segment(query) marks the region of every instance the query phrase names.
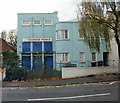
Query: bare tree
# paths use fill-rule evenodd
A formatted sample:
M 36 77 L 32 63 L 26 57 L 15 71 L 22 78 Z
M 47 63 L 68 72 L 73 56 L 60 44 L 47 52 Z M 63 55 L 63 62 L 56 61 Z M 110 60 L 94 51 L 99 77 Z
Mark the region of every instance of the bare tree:
M 15 29 L 11 30 L 8 32 L 8 42 L 14 47 L 18 46 L 17 45 L 17 30 Z
M 119 61 L 120 59 L 120 25 L 120 14 L 119 7 L 118 3 L 114 2 L 83 2 L 78 5 L 78 11 L 80 14 L 79 22 L 80 26 L 80 33 L 84 38 L 85 43 L 89 45 L 90 50 L 95 50 L 99 52 L 100 52 L 101 44 L 101 42 L 103 42 L 107 49 L 110 50 L 110 41 L 112 37 L 114 37 L 116 41 L 118 47 L 118 51 Z
M 7 33 L 4 29 L 0 34 L 2 39 L 6 40 L 7 34 Z

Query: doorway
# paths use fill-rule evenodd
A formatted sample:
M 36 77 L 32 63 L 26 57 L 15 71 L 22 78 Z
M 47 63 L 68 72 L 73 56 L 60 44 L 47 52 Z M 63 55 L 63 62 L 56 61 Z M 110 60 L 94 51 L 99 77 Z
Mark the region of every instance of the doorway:
M 108 64 L 109 60 L 109 52 L 103 52 L 103 65 L 105 66 L 109 66 L 109 62 Z

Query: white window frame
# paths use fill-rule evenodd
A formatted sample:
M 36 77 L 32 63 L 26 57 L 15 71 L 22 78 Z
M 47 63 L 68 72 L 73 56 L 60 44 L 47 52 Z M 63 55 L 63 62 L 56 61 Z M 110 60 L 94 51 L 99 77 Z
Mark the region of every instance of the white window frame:
M 80 52 L 80 60 L 81 64 L 83 62 L 85 62 L 85 52 Z
M 22 25 L 26 25 L 24 26 L 30 25 L 30 20 L 23 20 L 22 23 Z M 26 21 L 28 21 L 28 24 L 23 23 Z
M 56 33 L 56 40 L 69 40 L 69 30 L 61 30 L 57 30 Z M 66 33 L 62 34 L 62 31 L 64 32 L 67 31 L 67 38 L 65 38 L 65 34 Z M 58 33 L 59 31 L 60 33 L 61 34 Z
M 85 38 L 83 37 L 79 36 L 82 34 L 80 34 L 80 30 L 78 30 L 78 38 L 82 40 Z
M 41 25 L 41 21 L 39 20 L 34 20 L 33 23 L 33 25 Z M 40 24 L 35 24 L 35 21 L 40 21 Z
M 57 53 L 56 56 L 57 54 L 56 58 L 56 62 L 59 63 L 68 63 L 69 61 L 69 53 Z
M 97 53 L 95 52 L 92 52 L 92 62 L 96 62 L 97 60 Z M 95 54 L 95 60 L 93 60 L 93 53 Z
M 45 20 L 44 23 L 44 25 L 52 25 L 52 20 Z M 50 21 L 51 23 L 50 24 L 46 24 L 46 21 Z

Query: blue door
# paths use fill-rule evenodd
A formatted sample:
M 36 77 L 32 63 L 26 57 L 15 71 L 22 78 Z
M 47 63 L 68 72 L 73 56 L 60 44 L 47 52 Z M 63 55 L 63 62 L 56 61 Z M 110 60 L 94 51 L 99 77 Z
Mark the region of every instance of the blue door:
M 53 69 L 53 56 L 46 56 L 44 61 L 45 67 L 45 69 Z
M 25 69 L 29 69 L 30 71 L 31 67 L 31 57 L 29 56 L 22 56 L 22 65 Z
M 34 55 L 33 60 L 33 69 L 42 69 L 42 58 L 40 57 L 35 57 Z

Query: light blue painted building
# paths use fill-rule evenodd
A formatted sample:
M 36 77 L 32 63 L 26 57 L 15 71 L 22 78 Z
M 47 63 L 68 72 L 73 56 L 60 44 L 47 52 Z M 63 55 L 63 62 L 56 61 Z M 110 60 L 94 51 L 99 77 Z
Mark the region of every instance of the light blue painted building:
M 59 70 L 61 67 L 67 63 L 71 63 L 72 66 L 80 67 L 85 66 L 91 66 L 91 62 L 97 62 L 98 64 L 99 66 L 102 60 L 105 66 L 106 65 L 108 58 L 108 52 L 103 48 L 101 48 L 101 52 L 99 54 L 94 51 L 95 52 L 90 52 L 88 47 L 84 42 L 82 37 L 80 37 L 79 30 L 79 24 L 75 21 L 64 21 L 62 22 L 58 21 L 58 17 L 57 12 L 52 12 L 54 13 L 19 13 L 18 16 L 18 34 L 17 43 L 18 41 L 17 48 L 17 52 L 20 57 L 22 61 L 22 65 L 24 68 L 32 70 L 32 69 L 36 69 L 40 68 L 45 69 L 55 69 Z

